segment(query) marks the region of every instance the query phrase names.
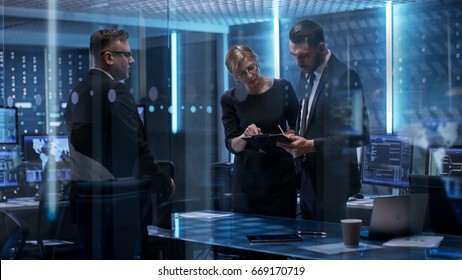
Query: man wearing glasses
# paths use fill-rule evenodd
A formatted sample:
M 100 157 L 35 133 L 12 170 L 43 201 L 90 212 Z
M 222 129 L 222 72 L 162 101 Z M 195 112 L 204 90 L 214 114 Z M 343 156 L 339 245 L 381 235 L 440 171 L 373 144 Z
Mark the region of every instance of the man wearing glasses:
M 161 171 L 149 149 L 143 130 L 143 125 L 138 114 L 135 101 L 129 89 L 122 81 L 128 79 L 131 67 L 135 61 L 128 42 L 128 33 L 123 30 L 100 30 L 93 33 L 90 38 L 90 55 L 92 63 L 92 67 L 87 75 L 77 86 L 69 96 L 65 113 L 72 160 L 72 180 L 82 180 L 99 181 L 117 178 L 149 176 L 153 177 L 153 191 L 169 195 L 173 194 L 175 187 L 174 181 Z

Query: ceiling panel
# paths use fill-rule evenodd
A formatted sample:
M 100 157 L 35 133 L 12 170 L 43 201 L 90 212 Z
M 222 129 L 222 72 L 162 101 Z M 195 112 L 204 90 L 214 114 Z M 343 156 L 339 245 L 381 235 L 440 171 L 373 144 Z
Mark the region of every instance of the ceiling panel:
M 46 44 L 47 34 L 50 28 L 56 28 L 60 35 L 58 43 L 85 47 L 86 41 L 81 38 L 87 38 L 89 33 L 97 29 L 115 26 L 125 28 L 132 34 L 138 33 L 137 26 L 145 26 L 145 36 L 149 37 L 167 34 L 169 29 L 210 32 L 215 33 L 227 33 L 229 26 L 253 23 L 272 20 L 276 14 L 280 19 L 291 18 L 297 18 L 367 9 L 384 7 L 389 0 L 216 0 L 79 0 L 2 0 L 4 16 L 0 24 L 4 32 L 0 37 L 0 41 L 27 45 Z M 452 2 L 461 0 L 394 0 L 392 4 L 439 2 Z M 56 26 L 50 25 L 50 19 L 55 19 Z
M 314 15 L 335 13 L 355 10 L 384 7 L 389 0 L 269 0 L 157 0 L 135 0 L 131 1 L 123 0 L 107 0 L 103 1 L 85 0 L 58 0 L 56 4 L 56 10 L 61 13 L 82 13 L 92 15 L 113 16 L 137 18 L 142 17 L 146 19 L 164 21 L 168 19 L 175 21 L 196 23 L 226 25 L 237 25 L 273 19 L 273 14 L 277 13 L 280 18 L 294 18 Z M 7 16 L 8 9 L 30 11 L 48 11 L 48 3 L 54 1 L 34 0 L 3 0 Z M 433 2 L 437 0 L 394 0 L 392 4 Z M 85 21 L 85 17 L 80 19 Z

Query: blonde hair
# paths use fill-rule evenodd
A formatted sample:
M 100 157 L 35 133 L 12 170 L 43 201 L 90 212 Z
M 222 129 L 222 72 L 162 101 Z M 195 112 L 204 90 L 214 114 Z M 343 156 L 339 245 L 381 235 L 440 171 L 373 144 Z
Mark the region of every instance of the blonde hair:
M 226 66 L 230 74 L 232 74 L 236 79 L 238 70 L 239 69 L 244 59 L 249 59 L 254 60 L 257 64 L 258 66 L 258 57 L 251 48 L 245 45 L 238 45 L 231 47 L 228 51 L 226 57 Z

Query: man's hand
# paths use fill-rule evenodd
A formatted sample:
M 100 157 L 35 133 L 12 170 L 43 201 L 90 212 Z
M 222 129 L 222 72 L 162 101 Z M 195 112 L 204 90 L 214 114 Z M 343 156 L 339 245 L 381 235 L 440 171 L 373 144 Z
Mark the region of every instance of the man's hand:
M 158 194 L 160 198 L 163 198 L 167 196 L 168 194 L 168 198 L 169 200 L 173 199 L 174 194 L 176 186 L 173 179 L 170 178 L 171 181 L 169 187 L 164 190 L 159 192 Z
M 170 198 L 173 198 L 173 196 L 175 192 L 176 186 L 173 179 L 171 179 L 170 190 Z
M 294 141 L 290 142 L 278 142 L 277 145 L 285 150 L 289 153 L 295 158 L 297 158 L 303 156 L 304 154 L 311 153 L 315 152 L 314 140 L 309 140 L 304 138 L 300 136 L 297 136 L 293 134 L 286 134 L 286 136 L 290 139 Z

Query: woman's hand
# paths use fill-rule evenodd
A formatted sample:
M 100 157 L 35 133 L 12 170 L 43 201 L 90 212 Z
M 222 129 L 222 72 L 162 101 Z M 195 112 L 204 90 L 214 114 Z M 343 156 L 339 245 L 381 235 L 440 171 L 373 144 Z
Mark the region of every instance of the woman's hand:
M 255 124 L 252 124 L 250 125 L 246 128 L 244 132 L 244 136 L 249 136 L 259 134 L 261 134 L 261 129 L 256 126 Z
M 243 134 L 242 134 L 238 137 L 232 139 L 231 142 L 232 149 L 236 152 L 240 152 L 244 150 L 248 142 L 241 138 L 248 136 L 259 134 L 261 133 L 261 129 L 256 126 L 255 124 L 252 124 L 247 127 L 246 128 Z

